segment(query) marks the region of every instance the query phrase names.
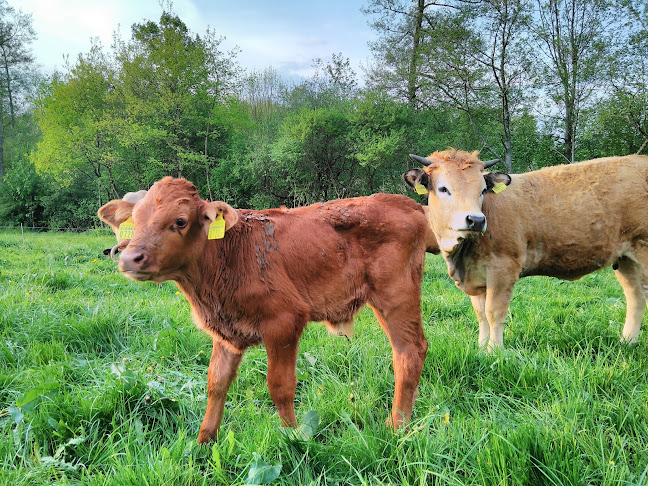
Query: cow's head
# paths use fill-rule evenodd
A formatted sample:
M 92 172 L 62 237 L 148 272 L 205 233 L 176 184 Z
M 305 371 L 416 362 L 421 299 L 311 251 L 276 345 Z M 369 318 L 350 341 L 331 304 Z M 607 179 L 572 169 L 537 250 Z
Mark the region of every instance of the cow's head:
M 207 242 L 210 224 L 222 213 L 227 231 L 238 222 L 237 212 L 225 202 L 209 202 L 201 200 L 194 185 L 184 179 L 176 179 L 166 177 L 152 186 L 143 199 L 135 203 L 122 200 L 114 200 L 99 209 L 98 214 L 100 219 L 107 223 L 118 233 L 119 226 L 131 217 L 134 225 L 133 237 L 122 251 L 119 263 L 119 270 L 134 280 L 159 282 L 178 279 L 186 267 L 191 263 L 200 265 L 200 260 Z
M 110 255 L 112 259 L 116 259 L 116 255 L 121 249 L 125 248 L 130 240 L 121 238 L 119 232 L 118 227 L 111 226 L 111 227 L 115 233 L 117 240 L 117 244 L 111 248 L 105 249 L 103 252 L 104 255 Z M 129 192 L 125 194 L 122 200 L 128 202 L 135 203 L 142 199 L 146 194 L 148 190 L 141 190 L 136 192 Z
M 485 194 L 493 189 L 499 183 L 507 185 L 511 182 L 510 175 L 498 172 L 484 172 L 484 170 L 499 161 L 480 162 L 476 151 L 472 153 L 451 149 L 440 152 L 436 152 L 425 158 L 414 155 L 409 156 L 424 165 L 423 169 L 410 169 L 402 175 L 407 184 L 419 192 L 428 194 L 429 216 L 430 225 L 438 239 L 441 250 L 450 254 L 461 239 L 477 237 L 486 231 L 487 222 L 482 210 L 482 204 Z

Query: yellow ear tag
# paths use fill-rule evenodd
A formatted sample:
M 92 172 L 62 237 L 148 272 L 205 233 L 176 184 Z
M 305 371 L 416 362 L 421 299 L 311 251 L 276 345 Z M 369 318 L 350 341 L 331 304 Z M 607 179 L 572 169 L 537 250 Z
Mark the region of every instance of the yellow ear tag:
M 417 193 L 417 194 L 422 195 L 427 194 L 428 191 L 427 190 L 423 185 L 419 183 L 420 184 L 416 184 L 414 188 Z
M 134 234 L 134 223 L 131 216 L 126 221 L 122 222 L 119 226 L 118 237 L 119 240 L 129 240 L 133 238 Z
M 496 194 L 498 194 L 505 190 L 507 187 L 507 185 L 501 182 L 498 182 L 493 186 L 492 191 Z
M 225 231 L 226 222 L 223 218 L 223 213 L 219 211 L 219 213 L 215 220 L 210 224 L 209 228 L 208 239 L 210 240 L 217 239 L 221 239 L 224 237 Z

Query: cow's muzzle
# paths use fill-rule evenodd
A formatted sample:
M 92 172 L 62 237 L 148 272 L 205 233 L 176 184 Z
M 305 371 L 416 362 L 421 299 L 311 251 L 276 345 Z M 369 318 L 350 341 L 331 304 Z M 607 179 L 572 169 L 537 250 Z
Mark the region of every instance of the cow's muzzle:
M 472 231 L 483 232 L 486 227 L 486 219 L 484 215 L 472 214 L 466 215 L 466 230 Z

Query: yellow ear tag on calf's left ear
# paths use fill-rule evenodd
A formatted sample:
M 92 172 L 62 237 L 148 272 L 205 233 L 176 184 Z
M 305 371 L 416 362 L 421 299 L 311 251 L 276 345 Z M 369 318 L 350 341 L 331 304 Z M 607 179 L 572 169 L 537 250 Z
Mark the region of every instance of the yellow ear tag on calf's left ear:
M 493 186 L 492 191 L 496 194 L 498 194 L 505 190 L 507 187 L 507 185 L 501 182 L 498 182 Z
M 118 234 L 118 239 L 123 240 L 129 240 L 133 238 L 134 234 L 134 223 L 131 216 L 128 219 L 120 224 Z
M 423 185 L 419 183 L 420 184 L 416 184 L 414 188 L 417 193 L 417 194 L 422 195 L 427 194 L 428 191 L 427 190 Z
M 209 228 L 208 237 L 209 240 L 218 239 L 223 239 L 225 232 L 225 226 L 226 224 L 223 218 L 223 214 L 224 213 L 220 212 L 214 221 L 210 224 Z

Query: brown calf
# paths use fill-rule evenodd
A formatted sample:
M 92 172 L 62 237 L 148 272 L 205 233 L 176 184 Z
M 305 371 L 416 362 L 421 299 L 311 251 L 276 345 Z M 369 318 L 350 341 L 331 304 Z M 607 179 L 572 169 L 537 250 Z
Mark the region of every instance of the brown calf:
M 167 177 L 152 186 L 144 198 L 135 204 L 119 200 L 112 201 L 98 210 L 99 217 L 115 229 L 131 215 L 135 226 L 134 236 L 122 252 L 118 267 L 126 276 L 139 281 L 174 281 L 190 303 L 195 323 L 213 337 L 213 349 L 208 378 L 208 405 L 198 438 L 199 443 L 217 438 L 227 392 L 236 375 L 243 353 L 248 347 L 263 343 L 267 349 L 268 364 L 267 383 L 282 423 L 289 426 L 297 425 L 294 409 L 297 349 L 302 332 L 309 321 L 326 321 L 329 328 L 337 332 L 349 332 L 353 317 L 365 303 L 369 304 L 392 345 L 395 380 L 395 392 L 391 421 L 395 428 L 410 418 L 427 347 L 421 324 L 420 293 L 425 251 L 439 251 L 421 206 L 405 196 L 378 194 L 373 196 L 333 201 L 296 209 L 236 210 L 223 202 L 208 202 L 200 199 L 194 186 L 186 180 Z M 223 214 L 226 231 L 221 239 L 208 239 L 209 226 Z
M 426 167 L 407 171 L 404 180 L 412 187 L 422 185 L 428 191 L 429 221 L 447 264 L 449 273 L 459 288 L 470 295 L 479 323 L 479 344 L 490 349 L 502 346 L 503 328 L 515 282 L 521 277 L 541 275 L 573 280 L 612 264 L 628 302 L 623 341 L 637 342 L 648 288 L 648 156 L 611 157 L 562 166 L 547 167 L 541 170 L 512 176 L 496 172 L 484 173 L 485 164 L 477 158 L 477 153 L 450 150 L 435 153 L 426 158 L 411 156 Z

